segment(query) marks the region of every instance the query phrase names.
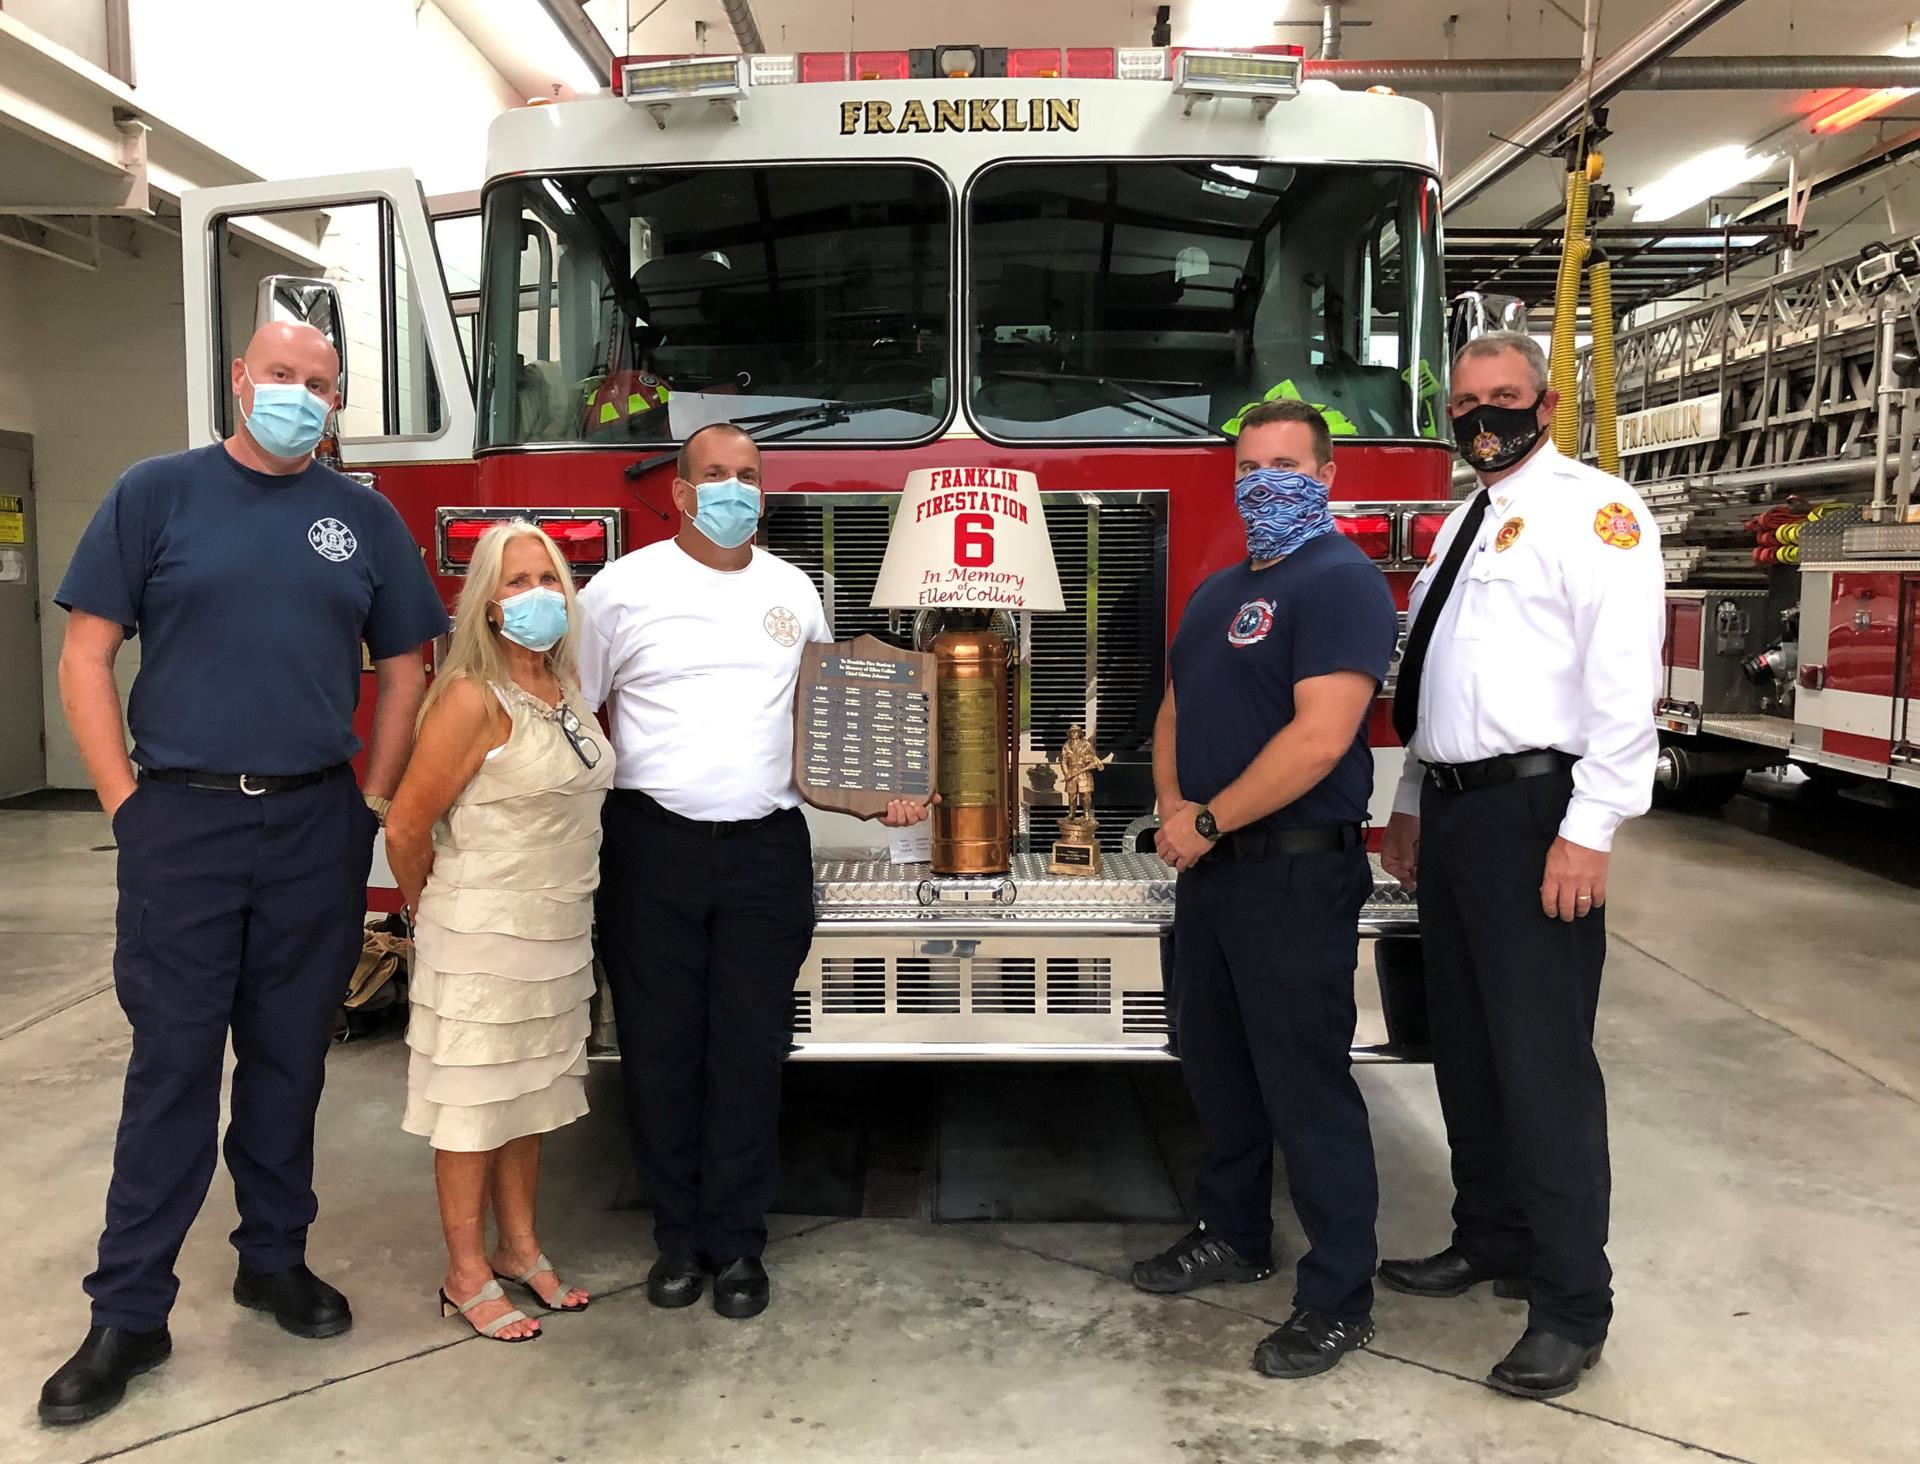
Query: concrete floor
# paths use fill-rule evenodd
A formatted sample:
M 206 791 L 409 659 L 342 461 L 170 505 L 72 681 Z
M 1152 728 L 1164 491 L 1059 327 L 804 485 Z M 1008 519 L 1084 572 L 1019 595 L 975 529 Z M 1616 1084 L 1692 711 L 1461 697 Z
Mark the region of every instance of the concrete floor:
M 343 1339 L 302 1343 L 230 1304 L 232 1196 L 222 1177 L 182 1257 L 175 1357 L 103 1421 L 55 1433 L 34 1422 L 36 1388 L 79 1340 L 127 1040 L 107 983 L 113 896 L 106 824 L 90 813 L 0 813 L 0 1228 L 14 1237 L 0 1262 L 11 1354 L 0 1376 L 0 1461 L 625 1460 L 1496 1461 L 1913 1461 L 1920 1445 L 1920 893 L 1836 859 L 1731 821 L 1653 817 L 1628 830 L 1617 865 L 1602 1043 L 1613 1099 L 1618 1320 L 1605 1361 L 1563 1404 L 1525 1404 L 1495 1396 L 1478 1381 L 1520 1330 L 1523 1308 L 1485 1294 L 1439 1303 L 1381 1294 L 1376 1345 L 1324 1379 L 1271 1383 L 1247 1370 L 1250 1347 L 1288 1310 L 1285 1280 L 1172 1301 L 1134 1293 L 1125 1266 L 1178 1232 L 1179 1223 L 926 1222 L 783 1216 L 769 1253 L 777 1304 L 755 1323 L 652 1310 L 639 1290 L 651 1255 L 643 1214 L 618 1208 L 624 1134 L 607 1073 L 595 1079 L 595 1114 L 551 1143 L 543 1231 L 550 1250 L 599 1298 L 589 1315 L 551 1320 L 540 1344 L 511 1350 L 470 1339 L 433 1304 L 441 1265 L 426 1149 L 397 1130 L 404 1057 L 393 1041 L 339 1049 L 322 1111 L 314 1266 L 351 1293 L 358 1325 Z M 1180 1115 L 1168 1073 L 979 1075 L 962 1083 L 974 1106 L 1002 1080 L 1012 1096 L 940 1155 L 1009 1200 L 955 1201 L 939 1214 L 1154 1214 L 1170 1190 L 1149 1175 L 1103 1211 L 1102 1176 L 1059 1163 L 1060 1136 L 1008 1149 L 1002 1176 L 980 1134 L 1017 1138 L 1036 1082 L 1061 1095 L 1085 1084 L 1079 1120 L 1124 1170 Z M 1417 1253 L 1443 1241 L 1448 1190 L 1438 1114 L 1426 1069 L 1365 1070 L 1381 1163 L 1385 1252 Z M 858 1098 L 860 1073 L 794 1069 L 793 1090 Z M 1297 1228 L 1281 1206 L 1282 1246 L 1297 1255 Z

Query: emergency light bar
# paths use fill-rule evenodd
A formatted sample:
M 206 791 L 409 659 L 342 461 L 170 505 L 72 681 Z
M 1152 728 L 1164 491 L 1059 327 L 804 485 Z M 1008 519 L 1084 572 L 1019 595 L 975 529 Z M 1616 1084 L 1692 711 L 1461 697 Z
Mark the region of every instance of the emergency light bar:
M 709 59 L 623 60 L 618 68 L 616 91 L 634 104 L 648 107 L 658 126 L 664 130 L 669 109 L 673 104 L 697 101 L 727 104 L 735 109 L 748 90 L 751 62 L 773 59 L 793 65 L 793 57 L 766 58 L 735 55 Z M 768 80 L 792 81 L 793 74 L 777 77 L 769 75 Z
M 1293 98 L 1300 93 L 1304 62 L 1300 55 L 1286 55 L 1187 50 L 1180 52 L 1174 65 L 1174 91 L 1188 98 L 1188 115 L 1195 100 L 1228 97 L 1245 97 L 1253 100 L 1257 116 L 1264 116 L 1278 100 Z
M 537 525 L 555 542 L 577 580 L 586 578 L 618 557 L 622 549 L 619 509 L 548 509 L 469 507 L 442 507 L 435 512 L 439 573 L 459 577 L 466 573 L 480 538 L 498 522 L 520 519 Z

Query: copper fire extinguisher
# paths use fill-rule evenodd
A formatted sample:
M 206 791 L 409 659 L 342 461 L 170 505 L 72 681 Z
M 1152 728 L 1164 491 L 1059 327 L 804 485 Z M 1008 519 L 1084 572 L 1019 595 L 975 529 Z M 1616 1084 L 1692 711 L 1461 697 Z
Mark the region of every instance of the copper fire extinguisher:
M 1013 821 L 1009 723 L 1009 658 L 1007 642 L 997 631 L 982 627 L 941 630 L 932 643 L 936 664 L 937 736 L 935 784 L 941 800 L 933 809 L 932 865 L 936 874 L 987 875 L 1009 872 Z

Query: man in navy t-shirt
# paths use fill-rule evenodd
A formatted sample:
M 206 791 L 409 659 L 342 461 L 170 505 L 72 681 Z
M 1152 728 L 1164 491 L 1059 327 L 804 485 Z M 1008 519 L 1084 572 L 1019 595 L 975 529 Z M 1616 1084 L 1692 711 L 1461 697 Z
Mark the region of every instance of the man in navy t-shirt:
M 1154 763 L 1160 815 L 1159 854 L 1179 872 L 1174 939 L 1174 1017 L 1184 1073 L 1209 1143 L 1192 1204 L 1200 1225 L 1164 1252 L 1134 1267 L 1134 1284 L 1152 1292 L 1183 1292 L 1204 1284 L 1261 1280 L 1271 1272 L 1272 1147 L 1282 1146 L 1291 1195 L 1310 1246 L 1298 1267 L 1293 1316 L 1257 1346 L 1253 1365 L 1268 1376 L 1296 1378 L 1321 1373 L 1370 1340 L 1377 1186 L 1366 1108 L 1350 1071 L 1359 912 L 1373 886 L 1362 831 L 1373 777 L 1365 724 L 1396 647 L 1397 614 L 1383 574 L 1335 529 L 1327 501 L 1334 470 L 1326 421 L 1306 403 L 1276 400 L 1247 412 L 1236 445 L 1236 502 L 1246 526 L 1249 559 L 1211 575 L 1189 599 L 1171 650 L 1171 684 L 1156 725 Z
M 43 1387 L 39 1412 L 46 1423 L 77 1423 L 114 1407 L 130 1377 L 167 1357 L 175 1260 L 214 1171 L 223 1060 L 230 1032 L 237 1059 L 225 1153 L 241 1215 L 234 1298 L 304 1338 L 337 1335 L 352 1324 L 346 1299 L 305 1267 L 306 1232 L 318 1209 L 312 1186 L 314 1121 L 333 1020 L 360 952 L 364 889 L 381 809 L 403 772 L 426 679 L 419 647 L 447 630 L 447 616 L 404 523 L 388 500 L 312 458 L 338 397 L 338 357 L 310 325 L 263 326 L 231 371 L 245 424 L 225 443 L 135 464 L 111 490 L 84 534 L 54 600 L 70 613 L 59 670 L 64 709 L 119 846 L 115 984 L 134 1033 L 97 1269 L 86 1280 L 93 1322 L 84 1345 Z M 363 797 L 348 764 L 361 747 L 352 727 L 365 643 L 379 687 Z M 144 649 L 124 725 L 113 669 L 122 641 L 138 634 Z

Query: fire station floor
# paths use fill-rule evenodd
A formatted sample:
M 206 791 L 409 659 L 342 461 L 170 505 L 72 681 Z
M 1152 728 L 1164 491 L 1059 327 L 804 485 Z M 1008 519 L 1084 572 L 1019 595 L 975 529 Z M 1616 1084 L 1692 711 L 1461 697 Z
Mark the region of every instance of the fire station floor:
M 1252 1345 L 1288 1312 L 1287 1279 L 1166 1300 L 1133 1291 L 1125 1267 L 1173 1236 L 1196 1139 L 1174 1069 L 790 1069 L 788 1205 L 774 1232 L 774 1309 L 748 1324 L 649 1307 L 641 1285 L 652 1255 L 644 1214 L 615 1204 L 627 1189 L 616 1073 L 596 1072 L 593 1115 L 549 1144 L 543 1235 L 550 1251 L 597 1296 L 589 1314 L 551 1319 L 539 1345 L 509 1349 L 480 1341 L 436 1313 L 441 1260 L 426 1148 L 398 1131 L 405 1050 L 392 1038 L 338 1048 L 321 1116 L 315 1268 L 350 1293 L 358 1322 L 344 1338 L 304 1343 L 230 1303 L 232 1192 L 221 1178 L 181 1258 L 174 1356 L 103 1420 L 57 1433 L 34 1420 L 37 1386 L 80 1339 L 128 1035 L 108 985 L 114 860 L 103 820 L 73 811 L 0 813 L 0 1234 L 6 1365 L 0 1369 L 0 1461 L 638 1460 L 1457 1461 L 1913 1461 L 1920 1444 L 1920 892 L 1884 871 L 1900 846 L 1887 815 L 1856 809 L 1812 850 L 1741 801 L 1728 819 L 1650 816 L 1622 837 L 1600 1037 L 1612 1095 L 1618 1318 L 1605 1359 L 1575 1395 L 1549 1406 L 1505 1400 L 1479 1381 L 1522 1328 L 1522 1307 L 1487 1294 L 1430 1302 L 1382 1292 L 1375 1347 L 1308 1383 L 1266 1382 L 1247 1367 Z M 1444 1241 L 1450 1188 L 1430 1072 L 1372 1067 L 1362 1073 L 1381 1162 L 1383 1251 L 1420 1253 Z M 1298 1257 L 1298 1227 L 1279 1201 L 1283 1259 Z

